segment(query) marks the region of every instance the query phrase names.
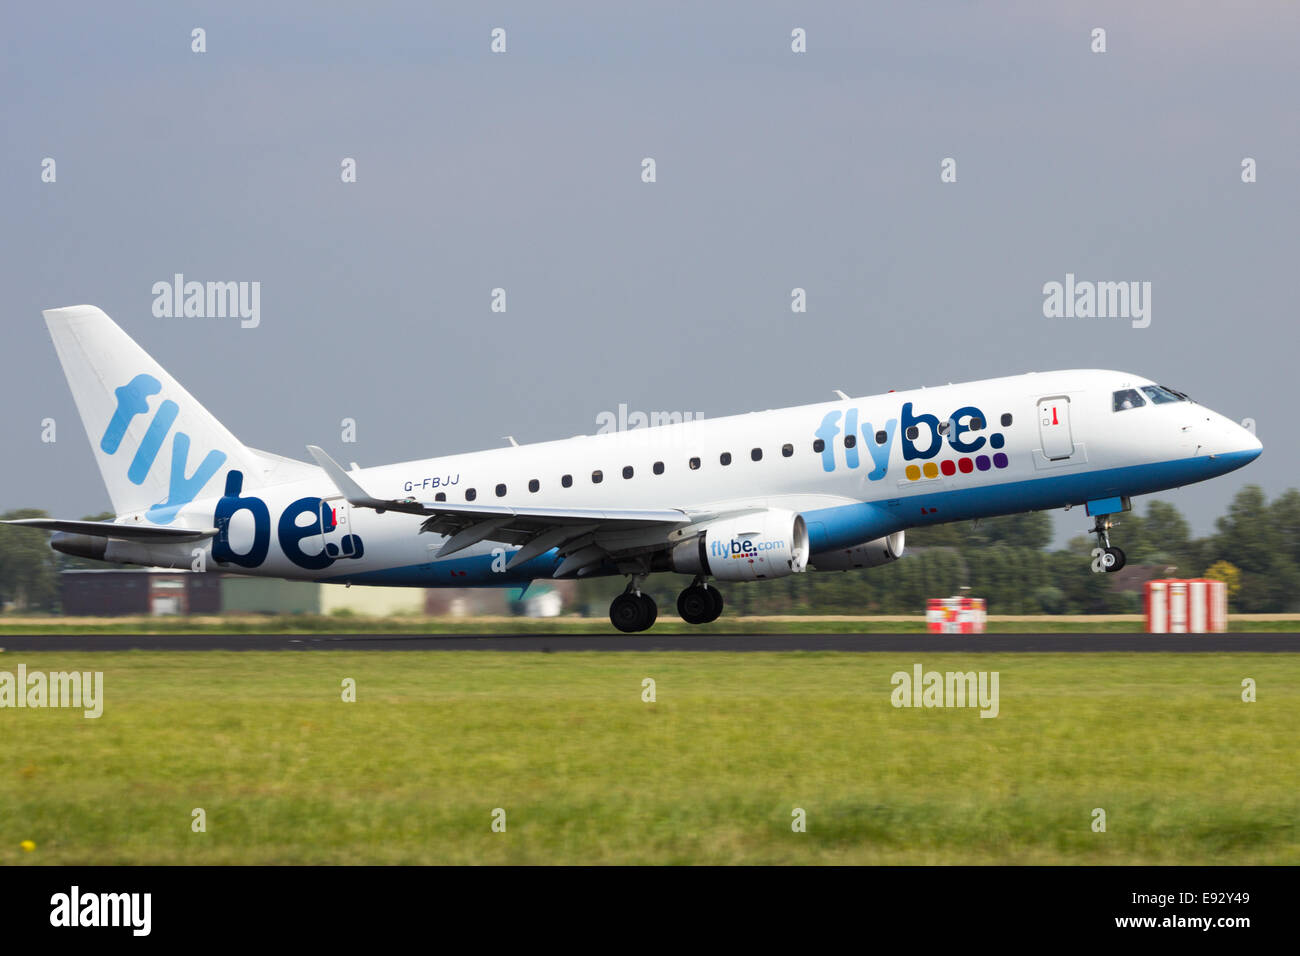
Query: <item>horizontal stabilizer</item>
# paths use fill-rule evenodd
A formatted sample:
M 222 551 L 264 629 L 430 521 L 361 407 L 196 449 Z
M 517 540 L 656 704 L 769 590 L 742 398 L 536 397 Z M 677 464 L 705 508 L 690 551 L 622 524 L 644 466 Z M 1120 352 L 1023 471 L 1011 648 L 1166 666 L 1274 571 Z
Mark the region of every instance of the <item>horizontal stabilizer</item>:
M 30 518 L 0 521 L 4 524 L 36 528 L 42 530 L 125 540 L 152 542 L 181 542 L 202 540 L 213 536 L 217 533 L 216 529 L 199 530 L 176 528 L 154 527 L 136 524 L 41 518 Z

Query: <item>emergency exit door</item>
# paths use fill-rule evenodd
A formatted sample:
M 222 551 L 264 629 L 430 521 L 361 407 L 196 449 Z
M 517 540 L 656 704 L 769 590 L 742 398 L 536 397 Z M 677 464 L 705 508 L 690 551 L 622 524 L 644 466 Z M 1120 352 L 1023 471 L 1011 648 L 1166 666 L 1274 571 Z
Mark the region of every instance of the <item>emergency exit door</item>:
M 1067 396 L 1043 397 L 1037 403 L 1041 446 L 1045 458 L 1049 460 L 1062 460 L 1070 457 L 1074 449 L 1070 420 L 1070 403 Z

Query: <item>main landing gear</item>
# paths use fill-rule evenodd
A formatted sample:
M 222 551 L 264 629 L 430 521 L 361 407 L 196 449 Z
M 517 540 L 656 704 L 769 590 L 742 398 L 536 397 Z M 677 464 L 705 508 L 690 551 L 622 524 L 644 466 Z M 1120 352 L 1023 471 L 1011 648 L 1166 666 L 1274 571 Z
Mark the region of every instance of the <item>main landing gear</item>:
M 625 591 L 612 601 L 609 612 L 611 623 L 622 632 L 633 633 L 646 630 L 652 626 L 657 618 L 657 604 L 649 594 L 639 590 L 645 575 L 633 575 Z
M 718 589 L 710 586 L 698 577 L 692 584 L 681 592 L 677 600 L 677 609 L 680 616 L 687 624 L 705 624 L 716 620 L 721 614 L 724 604 L 722 596 Z
M 656 622 L 658 610 L 656 603 L 652 597 L 640 589 L 646 575 L 632 575 L 626 590 L 612 601 L 609 612 L 611 623 L 619 630 L 626 633 L 634 633 L 647 630 Z M 677 611 L 685 622 L 692 624 L 706 624 L 718 619 L 725 603 L 718 589 L 709 585 L 701 578 L 697 578 L 693 583 L 682 591 L 677 600 Z
M 1126 560 L 1125 554 L 1120 548 L 1110 546 L 1109 533 L 1112 523 L 1109 515 L 1097 515 L 1091 532 L 1097 536 L 1098 548 L 1101 554 L 1094 553 L 1094 559 L 1093 569 L 1109 573 L 1117 572 L 1125 566 Z

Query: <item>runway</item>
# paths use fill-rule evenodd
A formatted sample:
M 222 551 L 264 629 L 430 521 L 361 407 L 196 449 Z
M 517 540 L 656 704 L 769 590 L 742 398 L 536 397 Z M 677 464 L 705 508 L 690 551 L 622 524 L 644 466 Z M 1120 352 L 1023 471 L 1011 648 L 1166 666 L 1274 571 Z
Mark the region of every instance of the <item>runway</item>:
M 597 635 L 556 634 L 418 635 L 335 634 L 325 635 L 253 634 L 145 635 L 113 634 L 81 635 L 0 635 L 0 650 L 8 653 L 26 651 L 272 651 L 497 651 L 538 653 L 561 652 L 801 652 L 824 651 L 912 653 L 1092 653 L 1138 652 L 1153 653 L 1300 653 L 1300 633 L 1255 632 L 1238 634 L 1174 635 L 1068 633 L 959 635 L 909 634 L 830 634 L 704 635 L 681 634 Z

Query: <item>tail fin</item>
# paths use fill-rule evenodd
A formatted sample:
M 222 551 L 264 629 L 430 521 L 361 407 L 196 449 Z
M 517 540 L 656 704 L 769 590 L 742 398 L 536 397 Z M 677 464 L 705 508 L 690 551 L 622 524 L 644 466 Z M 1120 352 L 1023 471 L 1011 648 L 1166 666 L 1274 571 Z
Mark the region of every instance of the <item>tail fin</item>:
M 114 508 L 119 515 L 142 512 L 146 520 L 157 525 L 169 525 L 184 506 L 198 498 L 220 496 L 228 473 L 239 470 L 250 483 L 256 483 L 262 474 L 261 462 L 98 307 L 86 305 L 44 311 L 44 316 Z

